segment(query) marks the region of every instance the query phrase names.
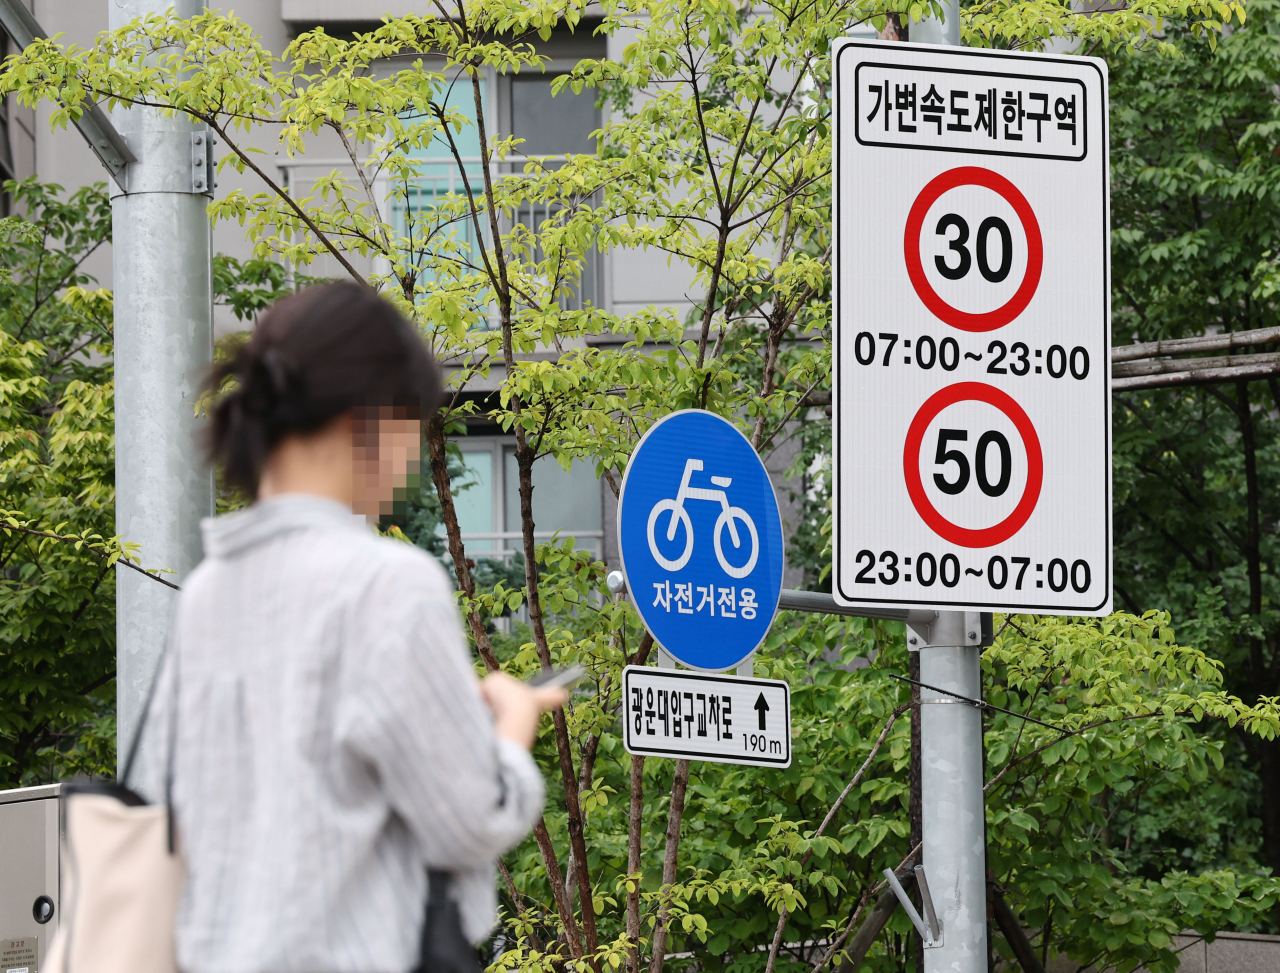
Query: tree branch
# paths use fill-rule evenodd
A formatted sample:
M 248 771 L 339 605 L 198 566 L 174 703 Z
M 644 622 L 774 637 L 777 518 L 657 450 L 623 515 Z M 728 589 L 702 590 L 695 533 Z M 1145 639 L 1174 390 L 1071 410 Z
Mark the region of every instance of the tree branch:
M 101 561 L 107 561 L 108 555 L 93 548 L 81 538 L 72 536 L 64 536 L 52 533 L 33 530 L 0 523 L 0 529 L 40 537 L 66 542 L 81 544 L 85 550 Z M 142 567 L 127 560 L 123 555 L 116 559 L 115 564 L 123 566 L 142 574 L 149 578 L 175 590 L 181 590 L 180 586 L 146 570 Z
M 356 282 L 367 287 L 368 282 L 349 262 L 328 237 L 314 222 L 291 196 L 254 163 L 251 157 L 229 138 L 224 128 L 218 125 L 214 117 L 191 113 L 211 127 L 246 166 L 250 168 L 306 225 Z

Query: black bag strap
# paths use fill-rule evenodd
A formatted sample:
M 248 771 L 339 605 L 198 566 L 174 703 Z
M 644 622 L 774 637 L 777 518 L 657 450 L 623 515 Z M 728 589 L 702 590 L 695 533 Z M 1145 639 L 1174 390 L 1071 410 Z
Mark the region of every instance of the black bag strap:
M 165 784 L 165 803 L 168 809 L 168 835 L 169 853 L 174 853 L 176 846 L 176 839 L 172 798 L 179 701 L 179 654 L 175 643 L 171 645 L 162 658 L 153 681 L 136 731 L 131 742 L 125 764 L 119 778 L 119 783 L 127 789 L 128 785 L 165 667 L 171 663 L 174 667 L 173 689 L 171 705 L 168 747 L 166 757 Z
M 152 682 L 140 720 L 131 742 L 124 766 L 118 781 L 126 786 L 132 773 L 140 748 L 140 744 L 146 729 L 165 668 L 171 661 L 176 665 L 176 652 L 171 645 L 162 658 Z M 178 701 L 178 674 L 175 669 L 174 689 L 173 694 L 174 712 L 171 721 L 171 744 L 175 738 L 176 726 L 176 705 Z M 171 774 L 172 766 L 172 746 L 167 769 Z

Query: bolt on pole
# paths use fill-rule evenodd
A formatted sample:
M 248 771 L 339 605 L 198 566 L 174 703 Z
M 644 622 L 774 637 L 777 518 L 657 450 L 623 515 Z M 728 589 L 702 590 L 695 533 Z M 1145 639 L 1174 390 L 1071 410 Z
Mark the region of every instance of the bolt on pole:
M 941 944 L 924 949 L 924 973 L 985 973 L 987 966 L 986 868 L 982 714 L 976 706 L 931 690 L 921 688 L 921 739 L 922 859 L 928 873 L 944 933 Z M 981 625 L 978 613 L 942 611 L 929 627 L 920 649 L 920 681 L 963 696 L 981 699 Z M 944 19 L 929 18 L 910 27 L 910 42 L 960 46 L 959 0 L 949 0 Z
M 201 558 L 200 519 L 213 513 L 213 480 L 198 451 L 195 403 L 212 361 L 211 225 L 206 210 L 211 189 L 209 133 L 181 114 L 166 119 L 155 109 L 117 107 L 110 116 L 133 156 L 112 196 L 115 346 L 116 530 L 126 542 L 139 542 L 142 565 L 179 583 Z M 118 571 L 117 576 L 117 690 L 118 754 L 126 755 L 166 644 L 178 593 L 133 571 Z M 151 13 L 192 17 L 205 7 L 191 0 L 109 0 L 109 27 L 114 30 Z

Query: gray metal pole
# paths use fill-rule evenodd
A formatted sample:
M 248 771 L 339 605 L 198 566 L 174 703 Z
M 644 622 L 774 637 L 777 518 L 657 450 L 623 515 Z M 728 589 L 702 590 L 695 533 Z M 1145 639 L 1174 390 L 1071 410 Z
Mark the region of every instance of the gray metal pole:
M 916 24 L 911 25 L 909 30 L 910 42 L 915 43 L 945 44 L 955 46 L 960 46 L 960 37 L 958 7 L 958 0 L 950 0 L 944 5 L 947 11 L 945 19 L 927 18 Z
M 115 321 L 116 529 L 126 542 L 141 543 L 141 561 L 148 570 L 173 571 L 165 576 L 178 583 L 201 558 L 199 520 L 213 512 L 213 480 L 197 449 L 195 403 L 212 358 L 211 227 L 206 211 L 211 186 L 209 136 L 183 117 L 162 118 L 155 109 L 134 108 L 113 110 L 111 118 L 137 160 L 126 167 L 125 191 L 115 190 L 112 197 Z M 133 571 L 117 571 L 117 711 L 120 760 L 126 755 L 166 643 L 177 592 Z M 137 17 L 174 10 L 183 17 L 197 14 L 205 5 L 188 0 L 111 0 L 109 25 L 115 30 Z
M 986 866 L 982 720 L 979 708 L 922 687 L 920 724 L 921 744 L 922 859 L 942 929 L 942 944 L 924 949 L 924 973 L 985 973 L 987 964 Z M 981 623 L 979 613 L 944 612 L 927 628 L 920 628 L 920 681 L 970 698 L 981 698 L 980 661 Z M 910 27 L 910 41 L 960 46 L 958 0 L 950 0 L 944 21 L 930 18 Z
M 984 810 L 981 712 L 976 706 L 921 687 L 921 782 L 923 846 L 922 857 L 941 927 L 942 945 L 924 949 L 925 973 L 986 973 L 987 943 Z M 920 682 L 972 698 L 981 698 L 980 664 L 981 623 L 979 613 L 941 612 L 930 627 L 910 628 L 908 637 L 920 640 Z

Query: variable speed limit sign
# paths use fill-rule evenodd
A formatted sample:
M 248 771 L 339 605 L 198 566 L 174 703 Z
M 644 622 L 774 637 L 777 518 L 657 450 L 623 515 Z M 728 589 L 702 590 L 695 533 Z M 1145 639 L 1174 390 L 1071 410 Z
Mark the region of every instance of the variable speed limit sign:
M 1098 614 L 1111 610 L 1111 558 L 1107 74 L 1101 60 L 845 40 L 834 51 L 834 594 L 841 603 Z

